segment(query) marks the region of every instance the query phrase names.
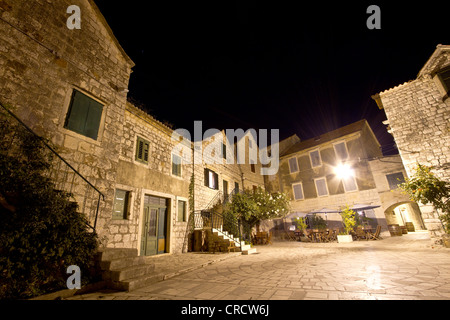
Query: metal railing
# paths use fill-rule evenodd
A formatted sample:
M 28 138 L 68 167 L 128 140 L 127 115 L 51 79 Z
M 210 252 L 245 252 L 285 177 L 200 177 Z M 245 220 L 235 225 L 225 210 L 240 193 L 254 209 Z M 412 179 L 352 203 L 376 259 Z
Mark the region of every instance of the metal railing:
M 6 156 L 16 156 L 20 151 L 18 147 L 19 139 L 25 135 L 30 135 L 42 145 L 46 157 L 50 162 L 50 166 L 43 174 L 53 182 L 54 189 L 67 192 L 78 205 L 78 211 L 84 215 L 88 221 L 88 225 L 95 232 L 100 205 L 100 202 L 106 200 L 103 194 L 71 165 L 52 147 L 43 138 L 38 135 L 5 106 L 0 102 L 0 135 L 2 138 L 2 152 Z
M 211 210 L 200 210 L 194 212 L 194 229 L 211 229 L 211 231 L 216 230 L 221 232 L 227 236 L 231 240 L 238 244 L 241 251 L 243 246 L 241 245 L 242 237 L 241 224 L 240 220 L 233 216 L 229 214 L 221 214 L 215 211 Z

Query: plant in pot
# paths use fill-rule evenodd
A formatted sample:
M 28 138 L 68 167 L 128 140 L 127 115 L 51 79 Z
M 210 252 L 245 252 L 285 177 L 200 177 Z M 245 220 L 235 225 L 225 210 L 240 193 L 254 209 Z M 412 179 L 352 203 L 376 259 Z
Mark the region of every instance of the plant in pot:
M 307 225 L 305 219 L 306 218 L 301 217 L 297 217 L 295 222 L 297 226 L 297 227 L 302 235 L 300 236 L 300 240 L 303 241 L 309 241 L 309 238 L 307 238 L 304 232 L 305 229 L 306 231 Z
M 338 241 L 339 243 L 352 242 L 352 236 L 350 233 L 353 229 L 356 223 L 355 215 L 356 213 L 347 206 L 341 210 L 341 214 L 343 222 L 344 228 L 344 232 L 339 234 L 337 237 L 338 237 Z

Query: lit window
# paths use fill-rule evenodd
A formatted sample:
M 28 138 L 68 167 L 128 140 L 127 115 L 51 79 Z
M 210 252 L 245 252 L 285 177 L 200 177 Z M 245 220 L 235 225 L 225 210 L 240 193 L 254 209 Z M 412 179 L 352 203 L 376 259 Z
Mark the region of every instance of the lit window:
M 334 144 L 334 149 L 336 153 L 337 159 L 343 161 L 348 159 L 348 154 L 346 144 L 345 142 L 339 142 L 341 143 Z

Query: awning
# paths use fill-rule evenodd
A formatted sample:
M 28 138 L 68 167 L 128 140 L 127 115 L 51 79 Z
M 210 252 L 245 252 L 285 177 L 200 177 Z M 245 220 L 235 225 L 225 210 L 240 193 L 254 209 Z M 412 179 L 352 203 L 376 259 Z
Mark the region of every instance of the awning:
M 351 209 L 355 211 L 360 211 L 372 209 L 380 207 L 379 205 L 372 205 L 362 204 L 358 204 L 353 206 L 349 209 Z
M 323 208 L 318 210 L 314 210 L 308 213 L 311 213 L 309 214 L 325 213 L 339 213 L 342 211 L 335 209 Z

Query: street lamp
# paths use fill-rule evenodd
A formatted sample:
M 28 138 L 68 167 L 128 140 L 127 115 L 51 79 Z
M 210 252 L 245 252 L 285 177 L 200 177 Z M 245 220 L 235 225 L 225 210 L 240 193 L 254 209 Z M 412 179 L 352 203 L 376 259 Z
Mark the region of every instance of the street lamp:
M 340 164 L 334 168 L 334 172 L 338 178 L 344 180 L 354 176 L 354 171 L 351 167 L 350 165 L 340 163 L 342 164 Z

